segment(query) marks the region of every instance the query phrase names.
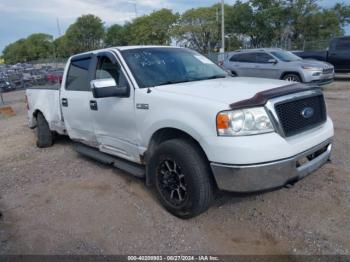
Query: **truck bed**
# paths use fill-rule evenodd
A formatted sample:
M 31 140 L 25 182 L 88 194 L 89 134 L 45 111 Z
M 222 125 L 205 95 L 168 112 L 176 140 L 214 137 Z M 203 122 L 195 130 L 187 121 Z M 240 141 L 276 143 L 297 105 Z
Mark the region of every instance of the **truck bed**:
M 65 134 L 65 128 L 61 112 L 60 103 L 60 93 L 59 86 L 41 86 L 37 87 L 32 87 L 27 89 L 26 93 L 28 104 L 28 114 L 29 124 L 30 128 L 36 128 L 36 115 L 39 111 L 43 114 L 49 125 L 51 130 L 56 132 L 60 134 Z

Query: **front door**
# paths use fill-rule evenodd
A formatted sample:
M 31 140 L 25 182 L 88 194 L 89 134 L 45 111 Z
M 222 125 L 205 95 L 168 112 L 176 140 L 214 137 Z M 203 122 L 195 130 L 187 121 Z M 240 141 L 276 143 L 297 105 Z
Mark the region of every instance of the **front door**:
M 254 73 L 256 77 L 268 78 L 273 79 L 278 79 L 280 76 L 280 70 L 277 63 L 271 63 L 270 60 L 275 59 L 271 55 L 264 52 L 257 52 L 256 54 L 254 68 Z
M 99 144 L 99 148 L 103 152 L 111 154 L 130 160 L 138 162 L 140 159 L 138 152 L 137 133 L 135 118 L 134 97 L 134 89 L 127 80 L 125 71 L 121 67 L 116 54 L 109 52 L 103 52 L 95 55 L 93 64 L 94 70 L 93 79 L 104 79 L 113 78 L 117 84 L 116 88 L 128 86 L 129 90 L 129 97 L 114 97 L 98 98 L 92 99 L 96 106 L 91 112 L 93 117 L 94 127 L 96 138 Z

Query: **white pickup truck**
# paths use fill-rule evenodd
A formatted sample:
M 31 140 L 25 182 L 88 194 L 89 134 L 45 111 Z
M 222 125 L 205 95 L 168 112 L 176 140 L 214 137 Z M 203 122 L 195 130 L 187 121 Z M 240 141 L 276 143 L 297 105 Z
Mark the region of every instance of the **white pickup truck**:
M 151 185 L 163 206 L 174 215 L 183 218 L 190 218 L 203 212 L 209 207 L 215 188 L 236 192 L 264 191 L 292 184 L 329 161 L 334 133 L 331 119 L 327 116 L 324 96 L 317 87 L 277 80 L 232 77 L 205 57 L 189 49 L 173 47 L 145 46 L 131 46 L 99 50 L 72 56 L 66 66 L 61 87 L 56 89 L 32 88 L 27 90 L 29 126 L 37 131 L 37 147 L 47 147 L 53 145 L 55 133 L 67 135 L 73 140 L 77 151 L 140 177 L 145 177 L 147 185 Z

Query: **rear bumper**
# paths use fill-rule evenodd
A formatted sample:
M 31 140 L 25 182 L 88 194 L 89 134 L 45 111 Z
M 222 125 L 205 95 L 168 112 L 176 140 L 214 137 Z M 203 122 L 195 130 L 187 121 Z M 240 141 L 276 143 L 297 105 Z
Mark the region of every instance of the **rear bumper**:
M 293 157 L 268 163 L 249 165 L 230 165 L 214 163 L 211 163 L 211 167 L 217 184 L 219 189 L 234 192 L 248 192 L 261 191 L 280 187 L 303 178 L 326 163 L 330 157 L 332 145 L 332 139 L 328 139 L 322 143 L 308 150 Z

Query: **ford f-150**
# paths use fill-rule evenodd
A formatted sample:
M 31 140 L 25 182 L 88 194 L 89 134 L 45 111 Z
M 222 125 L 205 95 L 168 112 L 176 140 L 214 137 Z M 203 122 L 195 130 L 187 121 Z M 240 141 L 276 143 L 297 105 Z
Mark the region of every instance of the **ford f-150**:
M 27 92 L 29 126 L 36 130 L 38 147 L 53 146 L 55 134 L 67 135 L 75 142 L 75 149 L 81 153 L 146 179 L 146 184 L 153 188 L 161 203 L 170 213 L 182 218 L 189 218 L 204 212 L 210 205 L 215 188 L 236 192 L 249 192 L 269 190 L 294 183 L 320 167 L 329 160 L 332 146 L 333 124 L 327 115 L 324 97 L 319 88 L 286 81 L 254 78 L 232 77 L 205 57 L 194 51 L 185 48 L 152 46 L 128 46 L 93 51 L 73 56 L 68 60 L 60 87 L 30 88 Z

